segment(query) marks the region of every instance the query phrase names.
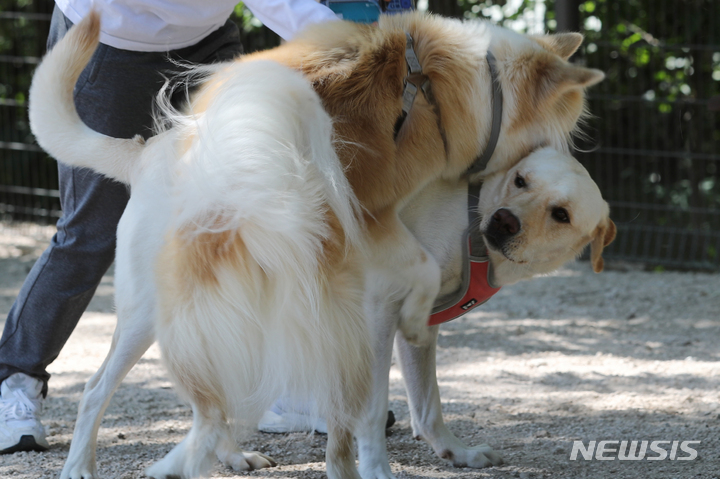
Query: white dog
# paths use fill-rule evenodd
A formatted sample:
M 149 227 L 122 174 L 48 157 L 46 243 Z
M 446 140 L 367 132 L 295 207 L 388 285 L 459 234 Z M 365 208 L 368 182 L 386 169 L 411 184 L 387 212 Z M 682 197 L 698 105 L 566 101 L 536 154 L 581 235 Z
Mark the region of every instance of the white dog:
M 497 172 L 485 178 L 477 207 L 483 220 L 478 229 L 483 234 L 492 266 L 489 281 L 492 286 L 501 287 L 536 275 L 550 272 L 580 254 L 589 240 L 593 238 L 591 258 L 596 273 L 602 270 L 602 249 L 615 237 L 615 225 L 608 217 L 608 208 L 586 170 L 573 158 L 547 148 L 537 150 L 506 172 Z M 411 345 L 397 330 L 397 305 L 386 301 L 382 290 L 370 288 L 369 299 L 373 311 L 375 360 L 373 368 L 373 388 L 370 407 L 357 432 L 362 478 L 392 478 L 385 446 L 385 421 L 388 404 L 388 378 L 394 342 L 408 397 L 413 434 L 429 443 L 438 456 L 458 467 L 480 468 L 503 463 L 501 457 L 487 445 L 469 447 L 453 435 L 443 422 L 435 363 L 438 326 L 432 327 L 433 339 L 428 345 Z M 440 264 L 443 272 L 441 298 L 450 295 L 461 286 L 463 265 L 463 233 L 468 226 L 468 185 L 464 182 L 437 180 L 418 193 L 401 212 L 402 220 Z M 508 234 L 501 221 L 494 220 L 499 211 L 510 212 L 520 226 L 515 234 Z
M 578 34 L 528 38 L 485 24 L 464 23 L 420 14 L 383 18 L 378 27 L 341 23 L 322 25 L 282 47 L 206 70 L 207 77 L 184 114 L 164 108 L 171 126 L 148 141 L 112 139 L 87 129 L 75 113 L 72 97 L 74 83 L 96 47 L 100 19 L 93 13 L 70 31 L 38 68 L 30 94 L 30 119 L 37 141 L 60 161 L 93 169 L 132 186 L 132 197 L 119 226 L 116 275 L 118 324 L 109 356 L 86 388 L 63 478 L 95 478 L 95 445 L 100 418 L 115 388 L 157 336 L 169 371 L 180 393 L 193 404 L 194 420 L 188 437 L 147 473 L 154 477 L 194 477 L 206 471 L 213 452 L 235 469 L 267 467 L 274 462 L 260 453 L 238 451 L 233 436 L 279 395 L 313 399 L 328 422 L 327 472 L 330 478 L 358 477 L 352 450 L 352 433 L 357 417 L 366 416 L 357 429 L 362 477 L 390 477 L 382 433 L 387 399 L 387 371 L 395 330 L 408 386 L 415 431 L 429 441 L 440 455 L 456 463 L 479 467 L 501 460 L 488 447 L 467 448 L 443 426 L 434 373 L 434 329 L 425 326 L 435 298 L 457 288 L 467 185 L 481 176 L 465 174 L 492 139 L 492 83 L 501 84 L 505 97 L 498 147 L 492 148 L 479 207 L 497 286 L 553 269 L 591 243 L 599 270 L 601 250 L 615 232 L 606 206 L 586 172 L 561 152 L 583 109 L 583 88 L 602 80 L 601 72 L 570 65 L 564 60 L 580 45 Z M 497 72 L 492 76 L 487 66 L 489 48 L 497 59 Z M 406 101 L 415 81 L 421 88 L 412 101 Z

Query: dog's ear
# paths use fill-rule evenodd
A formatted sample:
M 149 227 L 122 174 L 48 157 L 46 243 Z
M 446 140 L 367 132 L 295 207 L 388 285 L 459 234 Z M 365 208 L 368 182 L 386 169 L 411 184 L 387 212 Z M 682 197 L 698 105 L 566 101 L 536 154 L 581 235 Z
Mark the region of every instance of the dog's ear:
M 583 108 L 583 90 L 588 87 L 601 81 L 605 76 L 602 71 L 578 66 L 569 63 L 548 52 L 543 52 L 531 67 L 535 71 L 530 73 L 528 78 L 536 78 L 529 87 L 531 92 L 525 103 L 521 101 L 521 106 L 541 112 L 552 112 L 555 117 L 549 117 L 550 121 L 561 121 L 565 122 L 562 127 L 569 130 L 573 129 Z M 532 115 L 531 111 L 522 111 L 523 116 Z
M 601 81 L 605 76 L 603 71 L 574 65 L 560 58 L 556 55 L 544 49 L 536 48 L 531 57 L 523 57 L 527 60 L 520 62 L 508 62 L 506 66 L 509 72 L 507 76 L 516 78 L 520 84 L 516 91 L 517 105 L 515 116 L 515 125 L 552 123 L 563 131 L 573 131 L 577 126 L 578 119 L 582 116 L 584 105 L 584 89 Z
M 538 35 L 532 37 L 547 50 L 558 55 L 565 60 L 566 60 L 575 53 L 582 43 L 584 37 L 579 33 L 569 32 L 550 35 Z
M 573 89 L 586 88 L 598 83 L 605 78 L 605 74 L 599 70 L 578 66 L 556 59 L 539 67 L 539 72 L 544 80 L 544 85 L 547 90 L 546 93 L 553 94 L 561 94 Z
M 611 243 L 615 239 L 616 233 L 616 225 L 611 219 L 607 218 L 596 227 L 593 238 L 591 242 L 591 261 L 594 272 L 599 273 L 603 271 L 604 263 L 602 256 L 603 249 Z

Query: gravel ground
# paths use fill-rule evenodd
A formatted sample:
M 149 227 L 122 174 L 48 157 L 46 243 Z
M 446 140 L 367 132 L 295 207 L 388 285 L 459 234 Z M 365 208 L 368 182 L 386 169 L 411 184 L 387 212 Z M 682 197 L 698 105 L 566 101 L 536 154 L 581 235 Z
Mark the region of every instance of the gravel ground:
M 507 465 L 483 470 L 449 468 L 425 443 L 413 439 L 401 376 L 395 365 L 391 371 L 390 406 L 399 421 L 390 430 L 388 444 L 391 466 L 398 478 L 541 478 L 720 478 L 720 274 L 649 272 L 627 265 L 610 263 L 606 273 L 593 275 L 587 263 L 576 263 L 552 275 L 505 288 L 479 311 L 442 327 L 438 355 L 438 371 L 445 418 L 451 430 L 470 444 L 488 443 L 504 455 Z M 155 345 L 131 372 L 109 405 L 99 435 L 98 457 L 100 476 L 107 478 L 134 478 L 182 439 L 190 427 L 190 410 L 176 397 L 162 367 Z M 112 270 L 104 279 L 93 302 L 59 358 L 51 366 L 50 393 L 45 403 L 44 422 L 49 433 L 50 451 L 43 453 L 20 453 L 0 457 L 0 478 L 57 478 L 69 448 L 78 403 L 85 382 L 100 365 L 108 349 L 116 318 L 112 311 Z M 255 433 L 242 444 L 245 449 L 259 450 L 277 459 L 279 467 L 240 475 L 218 464 L 212 471 L 212 477 L 324 478 L 325 436 L 310 434 L 275 435 Z M 570 461 L 570 452 L 574 441 L 631 440 L 700 441 L 697 459 L 690 461 Z M 5 317 L 26 273 L 45 245 L 48 229 L 21 233 L 0 226 L 0 317 Z

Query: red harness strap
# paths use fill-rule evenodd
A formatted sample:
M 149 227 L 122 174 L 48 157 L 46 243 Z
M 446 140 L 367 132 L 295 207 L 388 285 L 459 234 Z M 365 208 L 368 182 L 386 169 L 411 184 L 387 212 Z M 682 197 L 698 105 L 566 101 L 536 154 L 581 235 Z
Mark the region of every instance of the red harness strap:
M 462 256 L 461 285 L 456 292 L 436 303 L 428 321 L 429 327 L 456 319 L 478 306 L 486 302 L 502 288 L 493 286 L 490 279 L 491 275 L 490 262 L 486 247 L 479 231 L 480 218 L 477 204 L 479 199 L 480 186 L 476 184 L 469 184 L 467 197 L 468 219 L 468 226 L 463 235 L 462 242 Z M 476 251 L 482 251 L 481 255 L 473 255 L 473 244 Z
M 502 288 L 492 287 L 488 279 L 489 269 L 489 258 L 468 258 L 470 280 L 465 292 L 459 300 L 446 308 L 431 314 L 428 325 L 432 326 L 453 320 L 463 315 L 478 306 L 486 302 Z

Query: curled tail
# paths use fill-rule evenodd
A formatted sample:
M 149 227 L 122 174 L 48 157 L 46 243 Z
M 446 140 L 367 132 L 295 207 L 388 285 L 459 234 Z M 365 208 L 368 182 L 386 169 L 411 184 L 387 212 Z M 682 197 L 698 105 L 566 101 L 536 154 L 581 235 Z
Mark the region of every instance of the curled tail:
M 90 60 L 99 42 L 100 15 L 92 10 L 84 19 L 70 30 L 66 35 L 45 57 L 34 74 L 29 97 L 29 115 L 31 128 L 40 146 L 59 161 L 72 166 L 89 168 L 104 175 L 124 183 L 129 183 L 144 148 L 144 141 L 140 139 L 117 139 L 95 132 L 83 123 L 76 110 L 73 97 L 73 89 L 81 73 Z

